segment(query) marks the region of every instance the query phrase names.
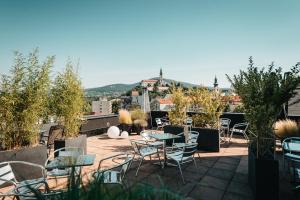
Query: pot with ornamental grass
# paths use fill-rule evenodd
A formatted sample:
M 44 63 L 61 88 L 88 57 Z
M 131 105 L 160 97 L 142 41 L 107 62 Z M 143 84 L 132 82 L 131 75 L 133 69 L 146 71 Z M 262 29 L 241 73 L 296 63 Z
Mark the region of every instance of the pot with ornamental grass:
M 84 92 L 79 76 L 75 70 L 72 63 L 68 62 L 64 71 L 64 72 L 58 74 L 54 81 L 52 89 L 51 88 L 50 109 L 51 113 L 56 116 L 58 124 L 64 126 L 64 139 L 58 140 L 54 142 L 54 148 L 56 149 L 64 147 L 78 147 L 83 148 L 86 154 L 86 135 L 79 135 L 80 127 L 82 123 L 83 116 L 85 105 Z
M 284 105 L 290 98 L 294 96 L 294 91 L 300 83 L 299 73 L 300 65 L 299 63 L 294 66 L 286 73 L 282 73 L 282 69 L 278 67 L 275 67 L 273 63 L 265 68 L 261 68 L 255 67 L 251 56 L 249 62 L 249 68 L 245 71 L 241 70 L 239 74 L 232 77 L 227 76 L 236 92 L 242 99 L 245 111 L 245 117 L 247 122 L 249 122 L 249 139 L 250 139 L 248 147 L 248 176 L 249 183 L 254 193 L 255 199 L 278 199 L 279 191 L 278 177 L 279 171 L 278 160 L 275 159 L 275 144 L 274 123 L 277 119 Z
M 131 111 L 130 110 L 131 119 L 133 123 L 133 128 L 132 126 L 133 132 L 134 132 L 138 134 L 140 134 L 140 132 L 144 130 L 148 125 L 147 118 L 147 114 L 140 109 L 138 108 L 139 109 L 135 109 Z
M 28 57 L 22 56 L 24 55 L 16 51 L 14 65 L 11 69 L 9 75 L 2 75 L 0 82 L 0 137 L 0 162 L 17 160 L 30 162 L 43 165 L 47 158 L 47 149 L 45 145 L 39 145 L 39 136 L 41 125 L 38 123 L 43 116 L 47 113 L 47 109 L 50 80 L 49 75 L 54 61 L 54 57 L 48 57 L 42 64 L 38 58 L 38 51 L 36 48 Z M 27 178 L 38 177 L 41 172 L 34 169 L 22 169 L 22 178 Z M 17 166 L 12 166 L 18 175 L 20 171 Z
M 119 123 L 120 123 L 119 127 L 121 131 L 121 132 L 126 131 L 130 134 L 132 131 L 132 121 L 131 116 L 129 111 L 125 109 L 120 109 L 119 112 Z

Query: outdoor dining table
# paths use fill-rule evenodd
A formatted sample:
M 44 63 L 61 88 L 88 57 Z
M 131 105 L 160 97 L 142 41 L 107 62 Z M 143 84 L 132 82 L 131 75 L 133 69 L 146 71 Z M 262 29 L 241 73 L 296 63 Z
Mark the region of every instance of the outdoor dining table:
M 96 157 L 96 155 L 92 154 L 88 154 L 84 155 L 80 155 L 75 157 L 73 156 L 58 156 L 44 167 L 48 170 L 51 170 L 67 168 L 72 168 L 72 173 L 75 173 L 75 167 L 77 167 L 90 166 L 94 164 L 94 161 Z M 71 185 L 75 186 L 75 178 L 74 180 L 71 176 Z M 80 178 L 80 173 L 78 175 Z
M 154 138 L 154 139 L 163 141 L 163 151 L 164 159 L 162 167 L 163 168 L 167 165 L 166 150 L 166 140 L 170 140 L 178 138 L 180 138 L 180 136 L 169 133 L 153 133 L 149 134 L 149 137 Z

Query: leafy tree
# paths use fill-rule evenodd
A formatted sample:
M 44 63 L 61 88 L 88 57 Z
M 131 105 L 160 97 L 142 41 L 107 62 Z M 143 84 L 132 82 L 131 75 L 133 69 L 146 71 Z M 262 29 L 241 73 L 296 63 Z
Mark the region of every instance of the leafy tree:
M 59 73 L 55 79 L 53 88 L 51 90 L 51 108 L 53 112 L 57 117 L 59 123 L 65 126 L 65 135 L 69 137 L 76 136 L 79 132 L 85 104 L 84 95 L 84 91 L 80 79 L 78 75 L 74 70 L 72 63 L 68 62 L 65 69 L 64 73 Z
M 275 146 L 274 138 L 273 125 L 277 118 L 283 106 L 290 98 L 294 96 L 294 92 L 300 82 L 299 71 L 300 63 L 298 63 L 287 72 L 283 73 L 281 67 L 275 67 L 273 62 L 266 68 L 261 68 L 255 67 L 251 56 L 249 62 L 249 68 L 245 71 L 241 70 L 239 74 L 232 77 L 226 76 L 231 83 L 236 92 L 242 99 L 246 115 L 246 119 L 250 125 L 250 131 L 256 136 L 251 138 L 253 142 L 253 149 L 257 156 L 261 158 L 267 158 L 271 156 L 273 159 L 273 154 Z
M 187 118 L 187 114 L 186 112 L 188 104 L 188 101 L 184 94 L 183 89 L 179 87 L 180 88 L 177 88 L 173 87 L 171 95 L 172 103 L 173 101 L 174 107 L 168 113 L 171 124 L 176 125 L 182 125 L 186 119 Z
M 121 108 L 121 101 L 117 100 L 116 100 L 112 102 L 112 113 L 118 114 L 118 113 Z
M 200 114 L 193 115 L 193 119 L 195 126 L 204 127 L 210 127 L 217 128 L 219 124 L 219 118 L 223 111 L 225 106 L 223 102 L 222 101 L 221 96 L 218 92 L 212 91 L 207 90 L 209 89 L 203 88 L 198 88 L 196 89 L 191 89 L 189 92 L 190 99 L 190 103 L 195 106 L 198 110 L 196 111 Z
M 23 56 L 24 55 L 16 51 L 15 56 L 14 65 L 10 71 L 11 75 L 5 76 L 4 74 L 1 79 L 0 112 L 0 136 L 2 149 L 10 149 L 26 145 L 30 145 L 36 142 L 38 137 L 39 129 L 38 120 L 47 113 L 47 106 L 50 80 L 49 78 L 49 74 L 54 62 L 54 57 L 47 57 L 45 61 L 41 63 L 38 58 L 38 49 L 35 49 L 27 58 Z

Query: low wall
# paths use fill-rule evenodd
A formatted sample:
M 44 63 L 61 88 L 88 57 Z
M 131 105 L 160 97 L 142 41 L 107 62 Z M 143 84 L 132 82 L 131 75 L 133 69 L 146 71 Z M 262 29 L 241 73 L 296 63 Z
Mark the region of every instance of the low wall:
M 45 145 L 38 145 L 40 146 L 30 147 L 26 147 L 18 149 L 5 151 L 0 151 L 0 162 L 11 161 L 24 161 L 37 164 L 44 166 L 45 162 L 47 158 L 47 149 Z M 40 169 L 35 167 L 28 167 L 28 165 L 27 164 L 25 168 L 24 166 L 26 165 L 17 164 L 13 164 L 12 167 L 18 181 L 29 179 L 42 177 L 41 176 L 42 174 Z
M 245 121 L 245 114 L 243 113 L 239 113 L 225 112 L 219 117 L 224 118 L 229 118 L 231 120 L 230 127 L 231 129 L 235 123 L 241 123 Z M 162 118 L 167 116 L 168 114 L 168 112 L 166 111 L 151 111 L 151 117 L 152 121 L 148 123 L 152 125 L 152 127 L 156 127 L 155 117 L 156 118 Z M 196 114 L 197 113 L 191 112 L 187 112 L 188 116 L 192 116 Z
M 107 128 L 110 126 L 118 126 L 119 124 L 118 115 L 110 115 L 100 116 L 102 115 L 96 116 L 93 115 L 89 116 L 85 116 L 86 121 L 85 123 L 81 125 L 80 132 L 82 134 L 86 134 L 87 136 L 100 134 L 106 132 Z

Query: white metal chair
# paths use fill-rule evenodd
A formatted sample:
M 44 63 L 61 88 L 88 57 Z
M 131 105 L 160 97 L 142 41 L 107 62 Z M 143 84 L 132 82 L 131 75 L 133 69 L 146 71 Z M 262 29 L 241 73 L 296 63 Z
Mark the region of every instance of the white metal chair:
M 97 171 L 93 173 L 94 178 L 95 176 L 95 179 L 105 184 L 123 184 L 124 180 L 124 179 L 133 159 L 133 156 L 132 156 L 128 154 L 119 154 L 112 156 L 104 158 L 105 159 L 100 160 Z M 110 160 L 118 165 L 115 165 L 115 166 L 108 168 L 103 167 L 103 163 L 108 160 Z M 118 159 L 119 161 L 121 158 L 122 162 L 115 161 Z
M 62 157 L 77 157 L 84 154 L 84 150 L 82 148 L 74 147 L 63 147 L 65 148 L 61 148 L 54 151 L 52 156 L 49 156 L 45 163 L 45 166 L 52 161 L 55 157 L 55 155 Z M 54 169 L 50 171 L 47 171 L 47 175 L 50 177 L 55 178 L 62 178 L 70 176 L 72 172 L 72 169 L 70 168 L 66 168 L 62 169 Z M 81 169 L 81 167 L 75 167 L 75 173 L 76 175 L 80 175 Z
M 139 169 L 142 164 L 143 161 L 145 157 L 149 156 L 151 161 L 152 158 L 150 157 L 153 155 L 157 155 L 158 158 L 161 165 L 160 155 L 159 157 L 159 151 L 157 147 L 152 146 L 148 144 L 144 141 L 138 140 L 130 140 L 132 146 L 134 150 L 134 154 L 133 158 L 136 155 L 140 157 L 138 158 L 140 161 L 140 162 L 136 172 L 136 176 L 137 176 Z
M 43 166 L 36 164 L 23 161 L 6 161 L 8 162 L 4 162 L 0 163 L 0 186 L 11 185 L 15 186 L 14 187 L 13 189 L 5 193 L 0 193 L 0 197 L 4 198 L 10 196 L 14 196 L 18 194 L 25 194 L 31 192 L 31 189 L 38 189 L 44 186 L 46 191 L 49 191 L 49 187 L 46 180 L 46 174 L 45 169 Z M 39 168 L 41 171 L 41 175 L 42 177 L 36 179 L 32 179 L 20 181 L 19 182 L 16 178 L 11 165 L 15 165 L 15 164 L 23 166 L 27 168 L 31 167 L 35 168 Z
M 285 170 L 285 163 L 288 162 L 288 169 L 289 167 L 289 157 L 290 159 L 291 155 L 294 155 L 290 148 L 289 147 L 288 143 L 300 143 L 300 137 L 291 137 L 284 139 L 282 143 L 283 159 L 283 166 Z M 293 156 L 292 157 L 293 159 Z
M 244 137 L 248 142 L 249 138 L 246 132 L 249 125 L 248 123 L 238 123 L 236 124 L 235 124 L 231 130 L 230 130 L 231 132 L 230 133 L 229 142 L 228 140 L 229 144 L 232 138 L 233 134 L 234 133 L 239 133 L 243 134 Z
M 199 132 L 195 131 L 189 131 L 188 133 L 188 137 L 186 141 L 187 142 L 175 142 L 174 140 L 173 145 L 173 147 L 177 148 L 181 148 L 188 144 L 197 143 L 198 143 Z M 182 136 L 185 135 L 183 134 L 185 133 L 181 133 L 177 135 Z M 199 158 L 200 158 L 200 155 L 198 151 L 197 153 Z
M 182 179 L 183 183 L 185 183 L 184 177 L 182 172 L 181 165 L 182 165 L 189 162 L 194 162 L 195 166 L 197 167 L 196 161 L 195 161 L 194 157 L 194 153 L 196 152 L 198 144 L 196 143 L 190 143 L 192 144 L 187 144 L 184 146 L 180 148 L 170 148 L 170 149 L 166 154 L 167 159 L 174 162 L 178 166 Z
M 141 135 L 143 140 L 148 144 L 152 146 L 154 146 L 158 148 L 162 147 L 163 146 L 163 142 L 161 141 L 153 140 L 149 135 L 149 131 L 145 131 L 145 130 L 141 132 L 140 135 Z
M 159 118 L 155 118 L 155 121 L 157 126 L 157 130 L 162 130 L 163 128 L 163 124 L 161 119 Z
M 222 143 L 226 142 L 227 135 L 230 133 L 230 126 L 231 120 L 228 118 L 220 118 L 220 128 L 219 126 L 220 130 L 219 128 L 220 138 L 220 142 L 224 142 Z

